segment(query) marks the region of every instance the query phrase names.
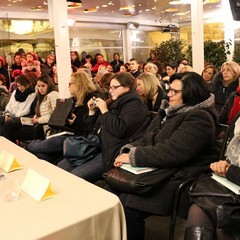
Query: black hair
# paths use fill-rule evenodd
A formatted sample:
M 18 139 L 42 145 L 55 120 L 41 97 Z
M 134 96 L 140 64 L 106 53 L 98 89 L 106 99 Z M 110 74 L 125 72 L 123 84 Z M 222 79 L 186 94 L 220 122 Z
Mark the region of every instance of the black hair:
M 176 62 L 170 62 L 166 64 L 165 67 L 169 66 L 173 69 L 177 69 L 178 65 Z
M 182 95 L 183 103 L 189 106 L 193 106 L 199 103 L 204 101 L 210 97 L 210 93 L 208 85 L 204 80 L 201 75 L 195 72 L 185 72 L 183 73 L 179 73 L 173 74 L 170 78 L 170 83 L 171 83 L 175 80 L 180 80 L 182 83 Z

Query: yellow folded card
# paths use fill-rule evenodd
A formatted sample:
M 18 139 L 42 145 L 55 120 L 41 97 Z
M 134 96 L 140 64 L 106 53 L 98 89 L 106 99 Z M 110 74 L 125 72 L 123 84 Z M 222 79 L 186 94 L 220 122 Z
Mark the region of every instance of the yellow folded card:
M 50 181 L 50 180 L 31 169 L 29 169 L 25 177 L 21 186 L 22 190 L 23 190 L 27 193 L 32 197 L 38 201 L 40 201 L 45 200 L 54 196 L 55 194 L 51 186 Z
M 5 151 L 1 151 L 0 154 L 0 168 L 7 172 L 10 172 L 15 170 L 22 169 L 22 165 L 21 167 L 20 165 L 16 160 L 15 156 L 12 154 Z

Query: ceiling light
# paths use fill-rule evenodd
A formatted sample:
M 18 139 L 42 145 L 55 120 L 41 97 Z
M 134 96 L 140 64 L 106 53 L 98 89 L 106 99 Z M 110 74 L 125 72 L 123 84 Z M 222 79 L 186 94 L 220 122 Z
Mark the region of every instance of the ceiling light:
M 31 10 L 34 11 L 39 11 L 43 10 L 42 6 L 37 6 L 35 7 L 31 7 Z
M 68 4 L 67 2 L 68 8 L 77 8 L 82 7 L 82 1 L 80 0 L 67 0 Z
M 98 8 L 87 8 L 89 9 L 84 9 L 84 13 L 91 13 L 99 11 L 96 9 Z
M 166 12 L 175 12 L 179 10 L 176 8 L 169 8 L 164 11 Z
M 170 1 L 169 4 L 174 5 L 186 4 L 190 4 L 192 2 L 189 0 L 178 0 L 174 1 Z
M 123 6 L 122 7 L 121 6 L 119 10 L 121 11 L 124 10 L 129 10 L 133 8 L 133 6 Z
M 186 15 L 186 12 L 183 12 L 179 13 L 173 14 L 177 16 L 181 16 Z
M 205 4 L 210 3 L 216 3 L 220 1 L 218 0 L 203 0 L 204 5 Z

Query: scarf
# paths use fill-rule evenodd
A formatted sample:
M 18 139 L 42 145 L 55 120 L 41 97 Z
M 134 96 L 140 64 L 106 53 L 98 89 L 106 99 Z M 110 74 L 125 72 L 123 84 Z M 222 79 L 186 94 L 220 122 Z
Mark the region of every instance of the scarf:
M 240 118 L 238 118 L 238 119 L 235 123 L 234 133 L 234 137 L 231 140 L 227 148 L 226 155 L 227 160 L 232 164 L 240 167 Z
M 17 87 L 15 95 L 15 100 L 19 102 L 24 102 L 31 93 L 34 93 L 34 89 L 30 87 L 30 88 L 27 89 L 23 92 L 21 92 Z
M 170 106 L 168 101 L 165 99 L 162 100 L 162 105 L 161 103 L 160 109 L 164 110 L 166 114 L 166 116 L 173 116 L 182 113 L 191 111 L 195 109 L 203 109 L 211 106 L 214 105 L 214 96 L 212 93 L 209 98 L 204 101 L 197 104 L 193 106 L 187 106 L 186 104 L 182 104 L 177 106 Z

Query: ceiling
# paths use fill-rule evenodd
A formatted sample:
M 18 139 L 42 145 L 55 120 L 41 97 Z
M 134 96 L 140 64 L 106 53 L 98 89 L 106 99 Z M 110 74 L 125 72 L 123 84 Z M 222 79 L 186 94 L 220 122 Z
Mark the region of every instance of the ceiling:
M 97 19 L 99 20 L 103 18 L 107 21 L 120 22 L 135 22 L 139 23 L 150 22 L 158 25 L 165 22 L 176 23 L 181 23 L 190 21 L 191 17 L 190 10 L 190 4 L 172 5 L 168 3 L 172 0 L 98 0 L 82 0 L 82 7 L 68 10 L 69 16 L 75 16 L 75 18 L 86 19 L 86 21 Z M 20 18 L 27 18 L 28 14 L 36 16 L 40 14 L 44 14 L 47 15 L 48 11 L 48 5 L 47 0 L 0 0 L 0 11 L 3 15 L 0 14 L 0 18 L 4 17 L 4 13 L 8 14 L 11 17 Z M 218 1 L 214 0 L 203 0 L 203 2 L 208 2 L 213 1 L 217 3 L 204 3 L 204 15 L 206 16 L 221 8 L 221 0 Z M 191 0 L 180 0 L 186 2 Z

